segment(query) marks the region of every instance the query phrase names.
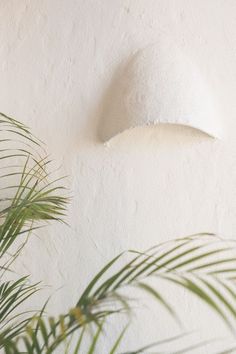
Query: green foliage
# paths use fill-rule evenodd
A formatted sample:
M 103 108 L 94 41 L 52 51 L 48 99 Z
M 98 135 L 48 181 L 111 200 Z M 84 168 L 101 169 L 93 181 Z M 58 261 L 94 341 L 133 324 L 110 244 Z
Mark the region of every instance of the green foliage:
M 43 309 L 38 313 L 22 312 L 21 305 L 38 290 L 38 284 L 30 284 L 30 277 L 9 280 L 12 264 L 23 248 L 30 234 L 51 220 L 63 221 L 68 200 L 64 195 L 66 190 L 60 185 L 60 180 L 53 180 L 47 170 L 50 163 L 39 140 L 34 137 L 25 125 L 0 113 L 0 142 L 1 180 L 0 240 L 0 348 L 7 354 L 27 353 L 32 354 L 49 354 L 59 350 L 69 354 L 84 353 L 85 347 L 87 354 L 97 353 L 99 340 L 103 337 L 110 316 L 128 315 L 132 310 L 133 299 L 128 298 L 123 294 L 128 289 L 135 289 L 135 293 L 143 292 L 154 299 L 175 319 L 179 319 L 179 315 L 173 305 L 167 301 L 164 291 L 159 285 L 161 280 L 183 289 L 199 298 L 221 318 L 234 334 L 236 326 L 236 288 L 235 284 L 236 262 L 234 242 L 224 241 L 212 234 L 199 234 L 160 244 L 144 252 L 130 251 L 122 253 L 109 262 L 90 282 L 81 295 L 77 303 L 68 313 L 55 317 L 48 317 Z M 160 341 L 128 353 L 144 353 L 154 347 L 156 353 L 163 353 L 163 345 L 178 341 L 183 336 L 178 336 Z M 110 350 L 110 354 L 118 353 L 119 347 L 127 330 L 126 326 L 118 336 Z M 205 346 L 205 342 L 171 352 L 174 354 L 191 353 L 194 348 Z M 221 354 L 236 352 L 233 347 Z

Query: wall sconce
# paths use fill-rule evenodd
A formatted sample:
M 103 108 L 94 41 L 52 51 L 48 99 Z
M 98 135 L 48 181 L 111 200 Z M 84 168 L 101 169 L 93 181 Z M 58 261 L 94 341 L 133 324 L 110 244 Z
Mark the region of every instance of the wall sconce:
M 130 61 L 125 69 L 113 83 L 107 104 L 104 111 L 103 140 L 108 141 L 113 137 L 131 128 L 162 123 L 165 124 L 176 124 L 195 128 L 212 137 L 220 137 L 221 130 L 218 117 L 217 104 L 212 95 L 211 89 L 197 66 L 193 61 L 178 48 L 166 40 L 157 45 L 153 45 L 137 52 Z

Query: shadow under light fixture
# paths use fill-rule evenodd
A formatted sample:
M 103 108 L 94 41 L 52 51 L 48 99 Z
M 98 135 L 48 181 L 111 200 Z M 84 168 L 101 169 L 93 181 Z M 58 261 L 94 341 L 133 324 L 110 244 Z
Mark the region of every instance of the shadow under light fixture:
M 129 129 L 142 126 L 161 124 L 174 124 L 191 127 L 200 131 L 214 138 L 219 138 L 221 130 L 219 124 L 217 103 L 213 96 L 210 88 L 203 75 L 196 64 L 181 50 L 174 45 L 164 41 L 163 43 L 149 46 L 144 49 L 139 51 L 133 56 L 124 70 L 111 88 L 109 99 L 109 104 L 104 113 L 106 116 L 105 126 L 103 126 L 103 140 L 107 142 L 117 135 Z

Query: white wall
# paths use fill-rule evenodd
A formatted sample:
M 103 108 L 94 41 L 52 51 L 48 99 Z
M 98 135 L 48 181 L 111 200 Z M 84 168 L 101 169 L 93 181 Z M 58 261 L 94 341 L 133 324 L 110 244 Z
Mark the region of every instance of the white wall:
M 74 197 L 69 209 L 68 223 L 72 226 L 54 225 L 44 230 L 40 237 L 32 239 L 22 261 L 21 271 L 33 273 L 33 278 L 53 286 L 48 292 L 55 292 L 51 306 L 54 313 L 65 310 L 76 301 L 79 292 L 99 267 L 120 251 L 129 248 L 144 249 L 161 241 L 201 231 L 215 232 L 227 237 L 233 237 L 236 226 L 236 171 L 235 167 L 236 139 L 236 0 L 27 0 L 1 0 L 0 5 L 0 110 L 23 121 L 32 127 L 34 132 L 47 143 L 49 150 L 61 166 L 60 174 L 70 175 L 67 183 Z M 114 140 L 110 147 L 105 147 L 99 138 L 103 122 L 101 118 L 104 103 L 109 99 L 112 79 L 135 51 L 157 40 L 162 35 L 168 36 L 187 52 L 199 66 L 213 88 L 214 94 L 221 105 L 224 134 L 222 141 L 215 141 L 190 129 L 163 127 L 139 129 L 128 132 Z M 125 349 L 134 348 L 163 336 L 172 335 L 177 329 L 162 312 L 154 314 L 147 311 L 139 320 L 140 326 L 129 331 Z M 200 328 L 212 335 L 225 328 L 214 315 L 185 295 L 175 292 L 170 288 L 169 295 L 185 312 L 187 329 Z M 101 353 L 107 352 L 105 343 Z

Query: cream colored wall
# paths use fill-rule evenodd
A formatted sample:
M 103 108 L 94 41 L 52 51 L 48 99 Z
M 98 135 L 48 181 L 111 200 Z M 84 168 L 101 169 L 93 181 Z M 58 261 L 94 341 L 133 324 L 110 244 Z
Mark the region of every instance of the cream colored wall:
M 235 167 L 236 143 L 236 0 L 14 0 L 1 0 L 0 5 L 0 110 L 21 120 L 30 125 L 38 136 L 46 142 L 49 151 L 61 167 L 58 175 L 65 174 L 70 176 L 67 182 L 73 196 L 68 215 L 70 226 L 54 225 L 43 231 L 39 237 L 31 240 L 18 270 L 33 273 L 34 279 L 41 280 L 53 287 L 41 294 L 42 301 L 48 293 L 54 293 L 51 308 L 55 313 L 66 309 L 75 302 L 81 289 L 97 270 L 121 250 L 133 248 L 142 250 L 161 241 L 201 231 L 215 232 L 225 237 L 235 237 L 236 223 L 236 171 Z M 215 141 L 191 129 L 161 126 L 133 130 L 114 139 L 109 147 L 103 145 L 100 138 L 104 123 L 101 117 L 105 103 L 112 98 L 112 80 L 134 52 L 155 41 L 163 35 L 171 38 L 179 46 L 188 52 L 213 87 L 215 96 L 221 106 L 221 116 L 224 129 L 222 141 Z M 125 349 L 132 349 L 158 338 L 176 333 L 177 329 L 164 312 L 155 313 L 148 311 L 141 313 L 138 326 L 129 331 Z M 184 309 L 187 329 L 200 328 L 212 336 L 223 331 L 224 327 L 211 312 L 194 300 L 168 287 L 166 295 Z M 106 353 L 106 343 L 100 353 Z

